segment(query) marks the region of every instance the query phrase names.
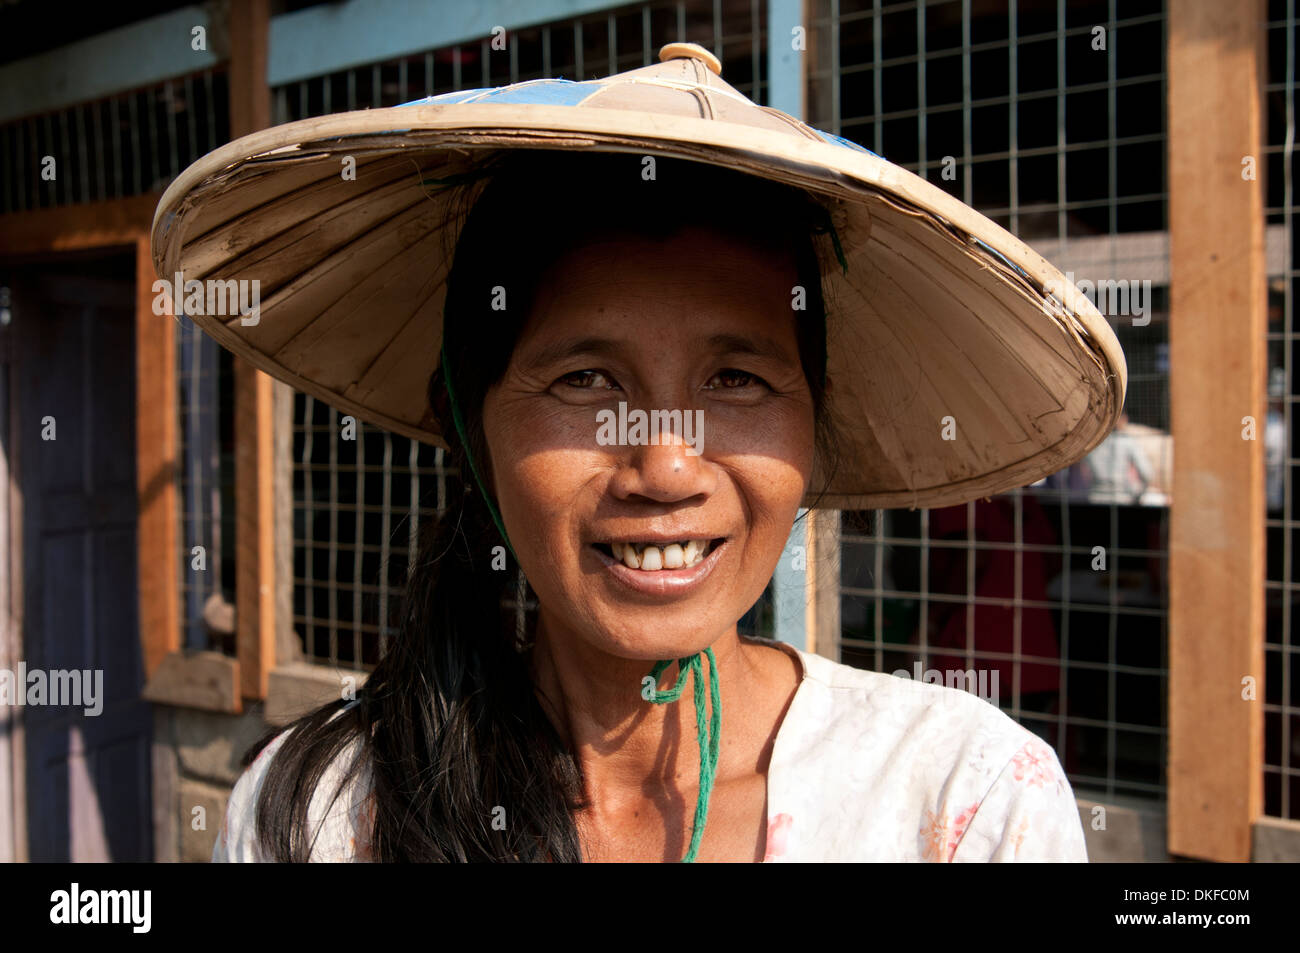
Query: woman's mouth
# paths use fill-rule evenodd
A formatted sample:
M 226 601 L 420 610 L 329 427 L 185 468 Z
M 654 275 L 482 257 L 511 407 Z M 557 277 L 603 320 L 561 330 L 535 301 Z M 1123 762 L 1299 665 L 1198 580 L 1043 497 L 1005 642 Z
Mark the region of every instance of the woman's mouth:
M 613 578 L 638 593 L 665 596 L 681 596 L 699 586 L 712 571 L 727 543 L 726 537 L 671 541 L 614 541 L 591 545 Z
M 708 554 L 715 543 L 722 543 L 722 538 L 712 539 L 691 539 L 668 543 L 632 542 L 613 542 L 594 546 L 630 569 L 649 572 L 689 568 L 699 564 Z

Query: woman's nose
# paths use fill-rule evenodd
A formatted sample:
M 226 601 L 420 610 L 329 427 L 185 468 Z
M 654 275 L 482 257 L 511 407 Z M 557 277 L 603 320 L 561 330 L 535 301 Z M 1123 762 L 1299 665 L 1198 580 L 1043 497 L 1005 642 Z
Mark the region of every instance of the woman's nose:
M 717 478 L 716 470 L 701 453 L 693 449 L 677 435 L 666 433 L 660 436 L 658 443 L 622 448 L 626 456 L 611 482 L 611 491 L 620 499 L 641 498 L 665 503 L 682 501 L 695 496 L 709 496 L 715 491 Z

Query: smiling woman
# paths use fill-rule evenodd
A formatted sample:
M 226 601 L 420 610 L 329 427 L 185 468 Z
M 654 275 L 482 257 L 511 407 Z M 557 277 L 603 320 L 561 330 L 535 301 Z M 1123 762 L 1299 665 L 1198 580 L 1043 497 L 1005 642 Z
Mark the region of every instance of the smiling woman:
M 430 399 L 466 483 L 418 558 L 399 646 L 374 672 L 356 707 L 334 720 L 335 704 L 283 741 L 261 789 L 262 833 L 269 857 L 304 859 L 310 838 L 290 792 L 321 768 L 336 742 L 370 727 L 378 769 L 375 823 L 366 840 L 375 858 L 674 859 L 688 850 L 701 766 L 692 704 L 648 706 L 641 685 L 653 662 L 712 650 L 728 729 L 714 772 L 703 859 L 762 860 L 766 833 L 764 774 L 779 722 L 801 678 L 797 661 L 779 648 L 740 641 L 736 623 L 759 598 L 775 568 L 810 481 L 817 424 L 827 456 L 835 449 L 829 417 L 820 412 L 825 390 L 824 317 L 812 230 L 826 213 L 798 193 L 726 170 L 664 160 L 648 182 L 635 155 L 520 153 L 500 165 L 458 234 L 444 312 L 443 364 L 431 379 Z M 648 414 L 667 407 L 699 412 L 705 453 L 693 454 L 680 432 L 654 442 L 600 443 L 598 413 L 623 402 Z M 539 606 L 529 655 L 513 652 L 514 619 L 496 612 L 514 584 L 513 575 L 492 569 L 493 548 L 507 542 L 522 567 Z M 791 309 L 792 289 L 809 289 L 807 310 Z M 504 829 L 492 829 L 492 807 L 503 806 Z
M 716 78 L 716 62 L 703 50 L 674 45 L 659 65 L 587 84 L 541 81 L 354 116 L 348 138 L 304 140 L 286 126 L 199 163 L 164 195 L 154 231 L 158 262 L 232 277 L 262 270 L 272 288 L 258 328 L 211 321 L 204 329 L 267 371 L 395 430 L 446 444 L 464 484 L 425 538 L 407 587 L 399 634 L 355 702 L 335 702 L 264 740 L 233 791 L 213 859 L 531 861 L 1086 860 L 1074 796 L 1053 751 L 993 706 L 966 692 L 862 671 L 783 645 L 739 637 L 736 624 L 765 590 L 802 506 L 944 505 L 1030 482 L 1086 453 L 1111 426 L 1123 396 L 1124 364 L 1108 328 L 1080 299 L 1053 300 L 1044 289 L 1058 276 L 1004 231 L 891 165 L 745 100 Z M 370 154 L 365 202 L 312 167 L 344 150 Z M 538 606 L 527 641 L 517 642 L 505 550 L 522 570 Z M 409 195 L 411 149 L 429 151 L 418 200 Z M 955 414 L 962 440 L 940 438 Z
M 689 852 L 691 807 L 711 794 L 698 780 L 706 747 L 679 744 L 697 715 L 688 704 L 651 708 L 637 691 L 650 660 L 691 657 L 711 647 L 729 732 L 713 771 L 712 832 L 702 858 L 762 859 L 765 832 L 763 776 L 781 714 L 798 684 L 798 670 L 781 650 L 739 642 L 735 624 L 760 596 L 775 568 L 810 480 L 817 406 L 824 392 L 823 311 L 791 311 L 792 288 L 820 285 L 809 227 L 817 208 L 784 189 L 722 170 L 661 161 L 655 180 L 643 182 L 634 156 L 591 156 L 580 162 L 547 160 L 544 181 L 573 183 L 539 197 L 529 175 L 478 205 L 468 231 L 474 255 L 477 222 L 498 223 L 495 208 L 519 209 L 538 234 L 511 237 L 534 249 L 545 246 L 562 209 L 570 210 L 568 222 L 549 238 L 548 266 L 535 286 L 523 278 L 525 318 L 503 372 L 486 393 L 482 414 L 490 490 L 539 605 L 532 678 L 545 709 L 576 758 L 587 802 L 576 816 L 589 857 L 666 859 Z M 604 446 L 595 438 L 597 411 L 622 402 L 652 414 L 663 408 L 686 408 L 702 418 L 704 455 L 692 454 L 681 433 L 650 443 Z M 581 193 L 599 197 L 608 212 L 596 222 L 573 199 Z M 481 347 L 446 332 L 461 356 L 450 367 L 467 366 Z M 490 260 L 468 285 L 483 290 L 501 279 Z M 449 302 L 462 301 L 459 287 L 449 290 Z

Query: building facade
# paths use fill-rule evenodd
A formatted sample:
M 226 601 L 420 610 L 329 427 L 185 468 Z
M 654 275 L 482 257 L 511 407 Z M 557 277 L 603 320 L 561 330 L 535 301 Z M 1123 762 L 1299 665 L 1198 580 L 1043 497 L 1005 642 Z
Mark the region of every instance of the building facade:
M 1296 19 L 1293 0 L 1254 2 L 1228 12 L 1209 0 L 945 0 L 659 0 L 618 6 L 587 0 L 430 5 L 418 15 L 390 0 L 325 3 L 236 0 L 217 6 L 148 5 L 128 22 L 88 22 L 37 49 L 9 44 L 0 63 L 0 489 L 0 670 L 103 672 L 102 709 L 0 703 L 0 859 L 206 860 L 243 750 L 265 731 L 363 681 L 383 650 L 420 528 L 444 506 L 449 472 L 441 451 L 359 422 L 234 360 L 184 318 L 156 312 L 148 234 L 161 190 L 191 162 L 226 141 L 271 124 L 541 77 L 596 78 L 650 63 L 663 43 L 690 40 L 713 51 L 738 91 L 864 146 L 934 182 L 1016 234 L 1068 274 L 1110 320 L 1129 362 L 1126 420 L 1085 461 L 1030 488 L 945 510 L 812 514 L 798 525 L 771 585 L 741 627 L 868 669 L 972 685 L 1054 747 L 1075 789 L 1093 860 L 1263 860 L 1300 858 L 1300 683 L 1290 609 L 1296 589 L 1292 503 L 1293 165 Z M 25 2 L 0 9 L 0 34 L 38 36 L 50 15 Z M 515 608 L 521 622 L 531 609 L 522 577 Z

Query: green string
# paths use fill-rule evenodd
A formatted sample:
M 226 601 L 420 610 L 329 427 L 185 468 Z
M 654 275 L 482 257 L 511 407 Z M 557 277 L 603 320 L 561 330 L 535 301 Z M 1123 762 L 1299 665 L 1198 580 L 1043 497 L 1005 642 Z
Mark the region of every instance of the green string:
M 650 701 L 660 704 L 679 700 L 688 671 L 692 673 L 700 760 L 699 785 L 691 842 L 682 862 L 691 863 L 695 861 L 703 834 L 718 761 L 720 726 L 720 698 L 714 653 L 710 647 L 703 652 L 709 659 L 709 682 L 711 709 L 710 721 L 706 731 L 704 708 L 704 689 L 701 673 L 701 653 L 678 660 L 679 676 L 675 687 L 666 691 L 656 691 Z M 454 425 L 463 447 L 474 479 L 496 526 L 512 555 L 518 561 L 499 514 L 488 493 L 474 461 L 454 392 L 444 342 L 440 347 L 440 359 Z M 650 673 L 655 682 L 674 660 L 663 660 L 655 664 Z
M 711 647 L 700 653 L 678 660 L 679 676 L 674 687 L 665 691 L 655 691 L 649 700 L 655 703 L 675 702 L 680 698 L 688 671 L 692 674 L 697 727 L 697 737 L 700 754 L 699 787 L 691 841 L 686 854 L 682 859 L 682 863 L 694 863 L 704 831 L 718 760 L 720 728 L 720 699 L 715 658 Z M 709 682 L 711 709 L 710 722 L 706 731 L 704 708 L 704 689 L 701 672 L 701 654 L 707 655 L 709 662 Z M 672 661 L 667 660 L 656 663 L 649 675 L 656 681 Z
M 848 266 L 847 261 L 844 253 L 841 244 L 837 231 L 831 223 L 829 230 L 833 245 L 837 258 L 842 267 L 843 274 L 847 276 Z
M 421 178 L 420 184 L 425 187 L 426 194 L 432 197 L 434 193 L 472 184 L 495 175 L 508 159 L 505 153 L 498 153 L 464 171 L 452 173 L 444 177 Z
M 426 192 L 431 193 L 458 186 L 467 185 L 484 178 L 491 174 L 493 170 L 489 167 L 474 169 L 468 172 L 454 174 L 444 178 L 429 178 L 421 180 L 421 186 L 437 186 L 431 189 L 426 188 Z
M 440 347 L 440 359 L 443 370 L 444 383 L 446 388 L 455 426 L 470 466 L 471 472 L 495 524 L 516 562 L 518 559 L 508 538 L 502 521 L 480 476 L 466 436 L 459 408 L 455 397 L 445 350 L 445 341 Z
M 822 208 L 825 215 L 824 219 L 813 227 L 812 231 L 816 234 L 829 234 L 831 239 L 834 251 L 845 275 L 847 275 L 848 265 L 837 230 L 835 228 L 829 211 Z

